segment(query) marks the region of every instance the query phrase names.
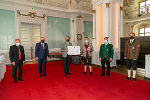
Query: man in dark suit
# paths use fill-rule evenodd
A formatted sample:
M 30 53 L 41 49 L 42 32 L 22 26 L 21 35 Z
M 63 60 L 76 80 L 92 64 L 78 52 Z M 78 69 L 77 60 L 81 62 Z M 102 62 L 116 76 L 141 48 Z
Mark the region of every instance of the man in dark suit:
M 49 44 L 45 43 L 45 38 L 43 37 L 41 37 L 41 42 L 40 42 L 36 44 L 35 55 L 37 61 L 38 59 L 38 68 L 40 79 L 42 76 L 42 63 L 43 65 L 43 76 L 47 76 L 46 71 L 46 61 L 48 58 L 49 51 L 48 50 L 48 45 Z
M 14 83 L 17 83 L 17 79 L 16 74 L 17 68 L 18 66 L 19 74 L 18 80 L 20 81 L 24 81 L 22 78 L 22 66 L 25 61 L 24 47 L 21 45 L 20 44 L 20 40 L 18 39 L 15 40 L 15 45 L 10 46 L 9 56 L 12 66 L 12 74 L 14 81 Z
M 102 67 L 102 72 L 101 76 L 104 76 L 105 74 L 105 62 L 107 66 L 107 76 L 110 77 L 110 62 L 112 62 L 114 50 L 113 49 L 113 45 L 108 43 L 108 37 L 105 37 L 104 40 L 104 45 L 103 43 L 100 47 L 99 56 L 99 60 L 101 61 Z

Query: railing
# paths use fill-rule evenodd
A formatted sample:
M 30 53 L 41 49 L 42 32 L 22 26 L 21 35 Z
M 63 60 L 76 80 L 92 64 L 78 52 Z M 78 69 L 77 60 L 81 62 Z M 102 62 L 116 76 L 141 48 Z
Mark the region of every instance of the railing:
M 150 15 L 150 11 L 148 10 L 144 12 L 140 12 L 140 9 L 131 10 L 127 9 L 124 9 L 123 15 L 124 19 L 129 19 L 138 18 L 146 16 L 149 16 Z
M 69 7 L 68 4 L 68 0 L 23 0 L 25 1 L 37 3 L 41 4 L 45 4 L 51 6 L 63 8 L 67 9 Z

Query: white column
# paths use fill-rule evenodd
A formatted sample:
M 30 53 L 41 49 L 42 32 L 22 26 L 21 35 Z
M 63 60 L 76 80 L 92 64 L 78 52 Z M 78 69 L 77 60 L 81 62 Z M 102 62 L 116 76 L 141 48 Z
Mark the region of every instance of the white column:
M 111 8 L 110 13 L 110 22 L 109 20 L 110 24 L 110 38 L 109 38 L 111 42 L 109 43 L 113 44 L 114 48 L 114 55 L 113 60 L 111 64 L 111 66 L 116 66 L 116 60 L 120 58 L 120 52 L 119 54 L 120 48 L 120 34 L 122 33 L 121 30 L 122 32 L 121 27 L 122 27 L 121 24 L 122 26 L 121 22 L 121 18 L 120 5 L 120 1 L 116 0 L 113 0 L 110 2 L 111 4 L 110 10 Z
M 70 39 L 71 37 L 71 43 L 74 45 L 76 45 L 77 37 L 76 38 L 77 33 L 76 29 L 77 31 L 76 25 L 77 21 L 76 20 L 76 15 L 72 14 L 70 20 L 70 25 L 71 31 L 70 29 L 71 34 Z
M 78 46 L 81 46 L 82 48 L 84 37 L 83 33 L 84 31 L 84 25 L 83 18 L 77 18 L 76 28 L 77 28 L 76 32 L 77 32 L 76 36 L 77 38 L 77 34 L 81 34 L 82 35 L 82 39 L 80 40 L 77 39 L 77 42 L 76 42 Z
M 19 38 L 20 40 L 21 36 L 21 24 L 20 20 L 17 15 L 18 15 L 17 12 L 18 11 L 15 11 L 15 15 L 16 27 L 16 38 Z
M 98 5 L 103 4 L 103 39 L 106 36 L 110 37 L 109 39 L 109 43 L 113 44 L 116 48 L 115 49 L 115 59 L 113 60 L 118 59 L 118 51 L 120 47 L 119 48 L 120 44 L 119 46 L 120 41 L 120 37 L 122 33 L 122 13 L 120 13 L 120 2 L 124 0 L 119 1 L 121 0 L 94 0 L 92 1 L 93 7 L 93 9 L 97 9 Z M 93 59 L 92 63 L 96 64 L 100 64 L 99 60 L 98 62 L 99 48 L 97 48 L 97 38 L 92 40 L 94 41 L 92 42 L 95 50 L 93 53 L 93 55 L 92 59 Z M 94 13 L 93 16 L 93 35 L 96 35 L 94 34 L 95 32 L 97 36 L 97 18 L 94 17 L 96 16 Z M 114 60 L 112 64 L 113 65 L 115 65 L 116 64 Z M 97 14 L 97 10 L 96 13 Z
M 109 21 L 110 23 L 109 18 L 110 13 L 109 15 L 110 4 L 109 0 L 103 0 L 103 37 L 109 37 L 110 33 L 108 32 L 110 32 L 109 29 Z
M 119 37 L 118 42 L 118 46 L 119 46 L 117 50 L 116 49 L 117 54 L 117 58 L 115 59 L 120 59 L 120 38 L 123 37 L 123 0 L 120 0 L 120 6 L 119 11 L 120 15 L 119 13 L 120 16 L 118 20 L 119 20 L 119 27 L 118 25 L 119 29 L 119 32 L 118 39 Z
M 97 16 L 97 9 L 98 5 L 103 4 L 103 0 L 93 0 L 92 2 L 93 6 L 93 10 L 96 10 L 94 12 L 96 13 L 93 13 L 93 36 L 92 43 L 94 50 L 94 52 L 92 54 L 92 63 L 94 64 L 101 65 L 101 62 L 99 60 L 99 48 L 97 46 L 97 38 L 98 40 L 97 35 L 97 27 L 98 29 L 97 24 L 98 26 L 97 19 L 98 19 Z
M 98 58 L 99 58 L 99 48 L 97 46 L 97 21 L 96 23 L 97 19 L 97 11 L 96 7 L 93 7 L 95 11 L 93 13 L 93 36 L 92 43 L 94 50 L 94 52 L 92 54 L 92 62 L 93 64 L 97 64 L 100 65 L 101 64 Z
M 77 18 L 78 15 L 74 14 L 72 14 L 70 20 L 71 36 L 70 35 L 71 39 L 71 43 L 74 45 L 82 46 L 83 40 L 84 36 L 83 38 L 84 27 L 83 18 Z M 77 38 L 77 34 L 81 34 L 82 36 L 82 40 L 78 40 Z
M 96 9 L 94 13 L 93 11 L 93 39 L 96 39 Z
M 123 35 L 123 0 L 121 0 L 120 3 L 120 8 L 121 6 L 120 11 L 120 27 L 121 25 L 120 29 L 120 33 L 121 31 L 120 37 L 124 36 Z
M 44 20 L 43 18 L 43 21 L 41 26 L 43 27 L 43 31 L 42 31 L 45 38 L 45 40 L 48 44 L 48 34 L 47 21 L 47 15 Z

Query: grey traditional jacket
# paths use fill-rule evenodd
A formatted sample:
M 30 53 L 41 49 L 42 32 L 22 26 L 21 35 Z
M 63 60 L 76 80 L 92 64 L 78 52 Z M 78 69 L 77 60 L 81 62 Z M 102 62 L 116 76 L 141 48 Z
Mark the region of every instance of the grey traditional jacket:
M 62 49 L 62 57 L 67 57 L 67 52 L 64 51 L 68 50 L 68 46 L 72 46 L 72 43 L 69 42 L 68 45 L 65 41 L 63 48 Z
M 88 56 L 91 57 L 92 55 L 93 50 L 94 51 L 93 47 L 91 43 L 89 43 L 87 50 L 88 52 Z M 83 47 L 82 52 L 83 57 L 86 57 L 86 48 L 84 43 Z

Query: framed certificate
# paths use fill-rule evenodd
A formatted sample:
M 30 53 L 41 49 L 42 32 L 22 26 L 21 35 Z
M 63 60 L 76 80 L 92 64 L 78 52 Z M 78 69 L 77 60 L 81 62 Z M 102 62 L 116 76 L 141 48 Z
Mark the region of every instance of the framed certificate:
M 68 46 L 68 55 L 80 55 L 80 46 Z
M 78 40 L 82 40 L 82 35 L 81 34 L 77 34 L 77 38 Z

